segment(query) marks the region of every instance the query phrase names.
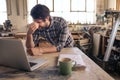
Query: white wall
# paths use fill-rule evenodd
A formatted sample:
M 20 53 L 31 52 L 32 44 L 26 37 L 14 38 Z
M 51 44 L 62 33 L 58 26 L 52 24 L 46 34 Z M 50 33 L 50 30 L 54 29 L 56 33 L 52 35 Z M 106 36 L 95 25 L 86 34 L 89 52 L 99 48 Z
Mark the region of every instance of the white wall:
M 111 8 L 113 9 L 113 7 L 115 11 L 116 9 L 116 0 L 108 0 L 108 9 Z
M 12 24 L 14 24 L 12 25 L 16 28 L 17 32 L 26 32 L 27 19 L 26 12 L 27 11 L 25 11 L 27 7 L 23 5 L 25 4 L 22 4 L 26 2 L 23 0 L 10 0 L 13 1 L 8 3 L 11 3 L 11 14 L 9 15 L 8 15 L 8 19 L 10 19 Z M 20 13 L 18 15 L 17 13 L 17 6 L 19 10 L 18 12 Z M 18 5 L 16 5 L 16 1 L 18 1 Z M 8 14 L 9 13 L 10 10 L 8 10 Z M 7 6 L 10 7 L 10 5 Z M 27 4 L 26 3 L 26 5 L 27 5 Z
M 109 8 L 113 9 L 113 7 L 115 11 L 116 9 L 116 0 L 104 0 L 104 9 L 106 10 L 107 9 L 111 9 Z

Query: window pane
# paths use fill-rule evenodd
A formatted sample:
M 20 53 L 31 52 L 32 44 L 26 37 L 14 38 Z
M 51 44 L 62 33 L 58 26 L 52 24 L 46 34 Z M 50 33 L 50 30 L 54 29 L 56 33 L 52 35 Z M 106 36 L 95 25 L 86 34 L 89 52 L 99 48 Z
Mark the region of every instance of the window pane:
M 96 14 L 92 12 L 89 13 L 89 11 L 86 15 L 87 18 L 86 22 L 89 24 L 95 23 L 96 18 Z
M 59 12 L 51 12 L 51 16 L 55 16 L 62 17 L 68 21 L 72 20 L 70 18 L 70 12 L 63 12 L 65 13 Z
M 3 24 L 3 21 L 4 23 L 7 18 L 7 11 L 6 4 L 6 0 L 0 0 L 0 24 Z
M 62 10 L 61 6 L 62 2 L 61 0 L 54 0 L 54 11 L 57 12 L 61 12 Z
M 30 10 L 37 4 L 37 0 L 27 0 L 28 5 L 27 3 L 28 9 L 28 11 L 32 11 Z
M 70 20 L 71 18 L 70 22 L 74 23 L 78 23 L 77 22 L 79 19 L 79 14 L 76 12 L 71 12 L 70 15 Z
M 0 13 L 0 24 L 4 25 L 3 24 L 3 21 L 4 23 L 6 19 L 7 21 L 7 13 Z
M 6 0 L 0 0 L 0 12 L 6 12 Z
M 28 17 L 28 23 L 31 23 L 33 20 L 31 16 L 30 17 L 30 12 L 33 7 L 37 4 L 37 0 L 27 0 L 27 4 L 28 2 L 27 6 L 28 10 L 28 14 L 27 19 Z
M 29 23 L 33 22 L 33 20 L 30 14 L 30 13 L 29 11 L 27 18 L 28 23 Z
M 95 10 L 95 0 L 87 0 L 87 11 L 89 11 L 94 12 Z
M 85 11 L 85 4 L 86 0 L 71 0 L 71 11 Z
M 95 18 L 95 13 L 91 12 L 67 12 L 61 13 L 63 12 L 58 12 L 54 13 L 56 12 L 51 12 L 52 17 L 53 16 L 57 16 L 62 17 L 68 21 L 68 22 L 75 23 L 75 24 L 79 22 L 79 23 L 83 24 L 87 24 L 85 23 L 90 24 L 91 24 L 95 23 L 96 19 L 95 20 L 96 16 Z
M 38 3 L 46 5 L 50 10 L 51 11 L 53 11 L 53 0 L 38 0 Z
M 70 0 L 54 0 L 54 11 L 57 12 L 69 12 L 70 10 Z

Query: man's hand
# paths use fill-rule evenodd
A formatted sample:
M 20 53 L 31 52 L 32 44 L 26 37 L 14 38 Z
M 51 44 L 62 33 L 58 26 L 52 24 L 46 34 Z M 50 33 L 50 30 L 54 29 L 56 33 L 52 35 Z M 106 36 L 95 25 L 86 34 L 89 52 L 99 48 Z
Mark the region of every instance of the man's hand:
M 35 45 L 33 41 L 33 37 L 32 34 L 36 31 L 34 30 L 38 29 L 39 25 L 38 23 L 34 22 L 29 25 L 29 29 L 27 33 L 26 46 L 28 48 L 34 48 Z
M 34 33 L 37 28 L 38 30 L 39 24 L 35 22 L 34 22 L 30 24 L 29 27 L 28 34 L 33 34 Z
M 38 47 L 34 48 L 31 48 L 27 49 L 28 54 L 32 55 L 33 56 L 38 56 L 42 55 L 43 51 L 42 53 L 42 50 Z

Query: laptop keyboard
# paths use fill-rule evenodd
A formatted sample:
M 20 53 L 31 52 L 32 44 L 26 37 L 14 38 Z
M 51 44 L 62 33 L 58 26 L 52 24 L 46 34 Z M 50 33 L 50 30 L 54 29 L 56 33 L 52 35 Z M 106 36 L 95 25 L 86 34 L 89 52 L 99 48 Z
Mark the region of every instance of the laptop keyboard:
M 32 67 L 38 64 L 41 65 L 42 65 L 47 62 L 46 61 L 45 59 L 37 58 L 30 56 L 28 56 L 28 60 L 29 60 L 30 67 Z
M 30 66 L 31 67 L 37 64 L 38 63 L 29 62 Z

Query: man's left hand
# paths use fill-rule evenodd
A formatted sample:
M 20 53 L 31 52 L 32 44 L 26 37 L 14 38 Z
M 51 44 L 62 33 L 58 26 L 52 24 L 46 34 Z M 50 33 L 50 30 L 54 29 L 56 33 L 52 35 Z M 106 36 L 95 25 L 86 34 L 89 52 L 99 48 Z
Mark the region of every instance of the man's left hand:
M 28 54 L 32 55 L 33 56 L 38 56 L 42 55 L 42 50 L 38 47 L 34 48 L 31 48 L 27 49 Z

